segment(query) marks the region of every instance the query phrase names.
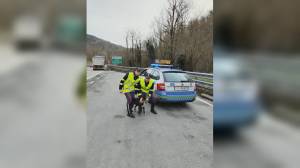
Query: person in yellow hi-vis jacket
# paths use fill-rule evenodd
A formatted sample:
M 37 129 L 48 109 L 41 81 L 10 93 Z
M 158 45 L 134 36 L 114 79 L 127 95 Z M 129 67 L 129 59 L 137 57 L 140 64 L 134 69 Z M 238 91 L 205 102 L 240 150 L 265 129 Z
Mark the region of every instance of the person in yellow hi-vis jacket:
M 137 102 L 139 102 L 138 107 L 139 105 L 139 109 L 138 113 L 140 114 L 142 110 L 142 107 L 141 107 L 144 101 L 149 97 L 149 102 L 151 105 L 151 113 L 156 114 L 158 114 L 157 113 L 154 108 L 155 106 L 156 100 L 153 93 L 154 93 L 154 86 L 155 82 L 148 74 L 145 78 L 141 78 L 139 81 L 135 86 L 138 91 L 139 95 L 139 100 L 142 100 Z
M 131 72 L 126 73 L 124 77 L 121 80 L 119 84 L 119 89 L 120 93 L 124 93 L 125 97 L 126 95 L 127 103 L 127 116 L 132 118 L 136 118 L 135 117 L 133 113 L 133 109 L 132 111 L 135 101 L 135 87 L 136 83 L 138 83 L 140 79 L 139 77 L 140 73 L 139 69 L 136 68 Z

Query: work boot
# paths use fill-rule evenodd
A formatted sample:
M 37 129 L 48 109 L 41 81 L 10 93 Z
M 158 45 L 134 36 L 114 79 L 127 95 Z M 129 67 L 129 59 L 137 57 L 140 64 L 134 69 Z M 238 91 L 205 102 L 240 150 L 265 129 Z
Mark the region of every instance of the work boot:
M 129 117 L 134 118 L 135 118 L 135 116 L 132 112 Z
M 153 109 L 155 108 L 151 108 L 151 113 L 156 114 L 158 113 Z
M 135 118 L 134 114 L 133 114 L 132 110 L 126 115 L 131 118 Z

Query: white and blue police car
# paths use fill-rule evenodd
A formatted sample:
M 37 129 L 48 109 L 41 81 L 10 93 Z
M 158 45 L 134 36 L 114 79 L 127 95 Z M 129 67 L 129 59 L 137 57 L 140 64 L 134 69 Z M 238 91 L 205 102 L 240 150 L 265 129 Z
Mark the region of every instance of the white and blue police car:
M 195 100 L 197 95 L 196 90 L 195 82 L 193 82 L 185 72 L 181 70 L 173 68 L 173 66 L 171 65 L 151 64 L 151 66 L 142 71 L 141 74 L 142 77 L 148 75 L 150 75 L 151 78 L 155 80 L 154 92 L 156 97 L 157 97 L 159 102 L 191 102 Z

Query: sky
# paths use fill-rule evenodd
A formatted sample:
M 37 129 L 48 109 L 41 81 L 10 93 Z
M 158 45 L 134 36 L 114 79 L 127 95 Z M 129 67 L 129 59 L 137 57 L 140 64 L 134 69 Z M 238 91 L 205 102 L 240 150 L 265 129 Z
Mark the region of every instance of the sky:
M 142 39 L 147 38 L 153 31 L 153 25 L 155 18 L 159 16 L 166 7 L 167 5 L 167 0 L 87 0 L 87 33 L 119 45 L 125 46 L 125 35 L 128 30 L 133 30 L 139 33 Z M 190 17 L 207 15 L 208 12 L 213 9 L 213 0 L 186 0 L 190 3 L 191 11 Z

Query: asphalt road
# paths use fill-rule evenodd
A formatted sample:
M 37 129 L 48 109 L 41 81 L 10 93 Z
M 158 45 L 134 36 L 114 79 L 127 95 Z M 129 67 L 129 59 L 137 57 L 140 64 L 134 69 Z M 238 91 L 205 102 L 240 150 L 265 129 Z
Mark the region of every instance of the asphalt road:
M 267 113 L 263 113 L 254 125 L 239 130 L 233 133 L 225 132 L 222 134 L 214 134 L 214 164 L 216 168 L 241 168 L 239 167 L 250 168 L 256 167 L 263 168 L 295 168 L 299 167 L 299 162 L 300 158 L 299 154 L 300 146 L 300 136 L 299 127 L 283 121 L 270 115 Z
M 118 84 L 124 73 L 105 71 L 99 76 L 94 78 L 88 82 L 88 102 L 87 125 L 88 129 L 87 158 L 87 168 L 115 168 L 117 167 L 128 168 L 212 168 L 213 150 L 212 107 L 203 102 L 198 99 L 192 103 L 182 104 L 161 104 L 156 109 L 159 114 L 155 115 L 149 112 L 150 107 L 146 104 L 146 115 L 138 116 L 134 119 L 126 117 L 126 97 L 118 92 Z
M 39 51 L 29 52 L 14 51 L 12 47 L 8 48 L 1 47 L 1 52 L 10 53 L 1 59 L 1 64 L 6 64 L 7 68 L 1 69 L 0 84 L 0 167 L 13 168 L 81 168 L 85 166 L 86 132 L 86 117 L 85 108 L 76 97 L 75 91 L 81 73 L 84 69 L 85 58 L 82 56 L 74 56 L 74 54 L 66 53 L 55 51 Z M 6 61 L 5 57 L 9 58 L 10 61 Z
M 96 76 L 104 72 L 105 71 L 99 70 L 94 71 L 92 67 L 87 67 L 86 69 L 87 77 L 88 82 L 89 81 Z

